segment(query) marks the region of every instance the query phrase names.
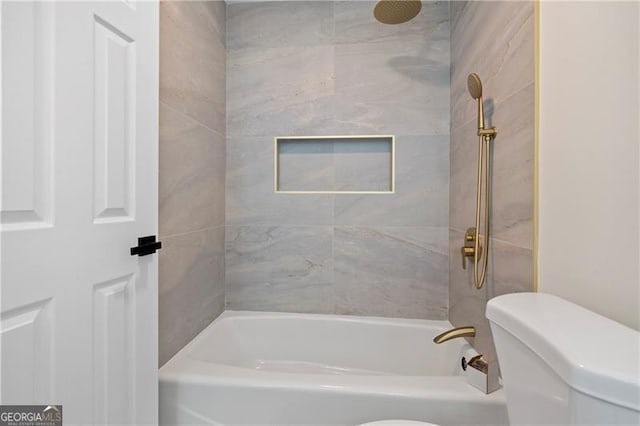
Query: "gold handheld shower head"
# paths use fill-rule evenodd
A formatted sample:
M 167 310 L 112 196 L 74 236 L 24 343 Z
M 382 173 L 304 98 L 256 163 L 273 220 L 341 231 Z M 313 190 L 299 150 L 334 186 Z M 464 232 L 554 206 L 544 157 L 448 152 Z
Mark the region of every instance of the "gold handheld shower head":
M 374 17 L 380 22 L 386 24 L 398 24 L 406 22 L 417 16 L 421 9 L 422 5 L 420 0 L 381 0 L 375 5 L 374 12 Z
M 482 97 L 482 85 L 481 81 L 479 77 L 476 73 L 471 73 L 468 77 L 467 84 L 469 92 L 474 99 L 478 99 L 478 98 Z
M 484 114 L 483 107 L 482 88 L 482 84 L 479 76 L 475 72 L 468 75 L 467 84 L 469 92 L 473 99 L 476 99 L 478 103 L 478 129 L 484 129 Z

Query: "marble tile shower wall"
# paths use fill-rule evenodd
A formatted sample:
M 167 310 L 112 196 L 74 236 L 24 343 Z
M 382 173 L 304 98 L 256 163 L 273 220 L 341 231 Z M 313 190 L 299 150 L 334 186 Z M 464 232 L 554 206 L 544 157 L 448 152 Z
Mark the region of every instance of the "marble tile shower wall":
M 159 195 L 159 233 L 164 245 L 159 255 L 159 363 L 163 364 L 224 310 L 224 226 L 225 134 L 225 7 L 223 2 L 189 2 L 161 1 L 160 6 L 160 170 Z
M 472 324 L 478 329 L 473 343 L 477 350 L 494 361 L 495 351 L 485 313 L 486 301 L 500 294 L 533 290 L 533 247 L 534 101 L 534 7 L 532 1 L 512 2 L 451 2 L 451 95 L 450 248 L 449 320 L 456 326 Z M 493 145 L 493 195 L 491 203 L 491 230 L 489 271 L 485 286 L 480 290 L 475 289 L 472 279 L 470 264 L 465 272 L 461 267 L 460 249 L 466 228 L 474 225 L 477 148 L 476 123 L 476 103 L 467 92 L 466 79 L 469 72 L 477 72 L 483 80 L 486 112 L 490 125 L 498 126 L 498 134 Z
M 425 2 L 420 16 L 405 25 L 381 25 L 372 18 L 373 1 L 279 1 L 250 3 L 231 3 L 227 5 L 226 248 L 226 305 L 228 309 L 329 313 L 445 319 L 448 311 L 449 157 L 449 6 L 447 2 Z M 274 136 L 316 135 L 350 135 L 355 134 L 396 134 L 396 193 L 392 195 L 274 194 Z

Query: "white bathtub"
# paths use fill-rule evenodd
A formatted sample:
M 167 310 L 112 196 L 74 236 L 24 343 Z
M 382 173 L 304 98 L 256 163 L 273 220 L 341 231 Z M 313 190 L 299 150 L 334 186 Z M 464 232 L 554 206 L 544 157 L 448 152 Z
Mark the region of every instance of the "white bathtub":
M 477 424 L 496 425 L 507 424 L 506 404 L 502 390 L 486 396 L 467 384 L 460 365 L 461 357 L 474 352 L 461 338 L 436 346 L 431 338 L 452 326 L 448 322 L 323 315 L 241 312 L 226 311 L 160 369 L 160 420 L 162 425 L 198 425 L 202 424 L 243 425 L 355 425 L 369 421 L 387 419 L 406 419 L 427 421 L 443 425 Z

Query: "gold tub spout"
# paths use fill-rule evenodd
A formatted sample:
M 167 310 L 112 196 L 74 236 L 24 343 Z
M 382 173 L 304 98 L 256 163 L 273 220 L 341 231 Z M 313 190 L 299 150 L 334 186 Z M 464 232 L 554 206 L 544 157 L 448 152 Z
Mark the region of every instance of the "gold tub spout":
M 461 327 L 457 327 L 450 330 L 444 332 L 440 334 L 433 339 L 433 342 L 437 344 L 443 343 L 449 340 L 457 338 L 466 337 L 475 337 L 476 333 L 475 327 L 471 326 L 465 326 Z

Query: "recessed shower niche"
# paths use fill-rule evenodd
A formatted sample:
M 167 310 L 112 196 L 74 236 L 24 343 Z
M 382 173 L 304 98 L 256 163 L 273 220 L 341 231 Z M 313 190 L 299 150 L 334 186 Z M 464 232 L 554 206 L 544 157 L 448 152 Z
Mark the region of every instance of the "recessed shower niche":
M 276 193 L 300 193 L 393 194 L 395 189 L 395 137 L 391 135 L 365 136 L 319 136 L 297 137 L 275 137 L 275 150 L 274 179 Z

